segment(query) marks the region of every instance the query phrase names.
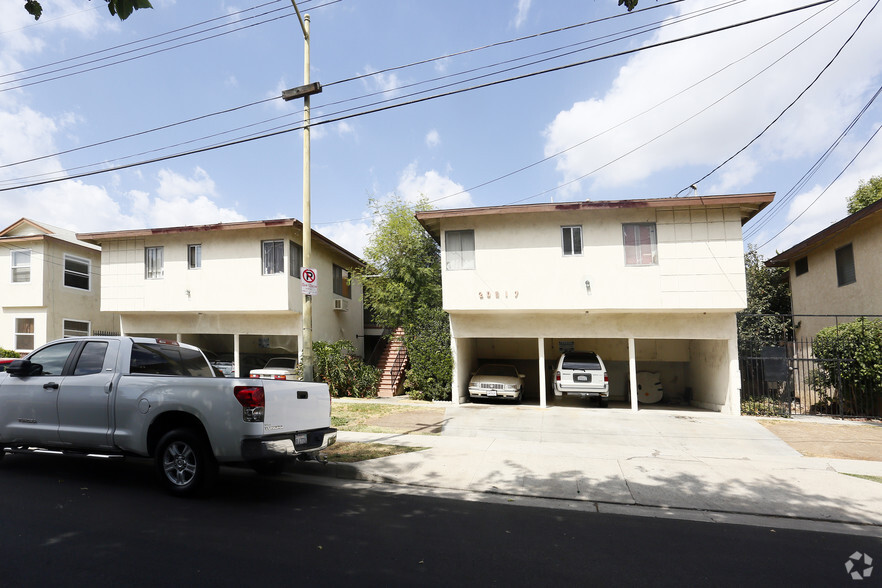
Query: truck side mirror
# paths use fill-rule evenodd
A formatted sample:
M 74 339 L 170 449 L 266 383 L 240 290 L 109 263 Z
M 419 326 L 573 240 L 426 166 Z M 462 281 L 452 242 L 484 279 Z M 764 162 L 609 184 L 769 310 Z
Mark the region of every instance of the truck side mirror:
M 16 360 L 8 364 L 6 371 L 10 376 L 23 377 L 27 377 L 41 375 L 43 366 L 40 364 L 35 364 L 25 359 L 20 360 Z

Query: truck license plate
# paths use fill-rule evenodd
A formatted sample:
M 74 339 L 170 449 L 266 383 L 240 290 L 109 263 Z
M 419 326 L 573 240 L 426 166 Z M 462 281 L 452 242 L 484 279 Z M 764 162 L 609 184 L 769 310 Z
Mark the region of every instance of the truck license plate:
M 576 375 L 575 377 L 575 381 L 578 382 L 591 382 L 591 376 L 590 374 L 588 375 Z
M 294 441 L 295 445 L 302 445 L 307 443 L 307 434 L 305 433 L 297 433 L 294 437 Z

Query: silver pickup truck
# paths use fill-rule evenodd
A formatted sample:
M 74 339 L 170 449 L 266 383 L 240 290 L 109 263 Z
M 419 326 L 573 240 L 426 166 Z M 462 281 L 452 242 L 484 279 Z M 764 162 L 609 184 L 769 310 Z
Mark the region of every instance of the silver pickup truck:
M 219 464 L 246 463 L 261 473 L 279 472 L 289 459 L 319 459 L 319 452 L 336 441 L 337 430 L 330 427 L 330 395 L 326 384 L 280 380 L 235 379 L 218 377 L 199 348 L 161 339 L 120 337 L 78 337 L 54 341 L 7 365 L 6 373 L 0 373 L 0 453 L 45 449 L 71 453 L 152 457 L 162 483 L 174 495 L 191 495 L 208 488 L 216 476 Z

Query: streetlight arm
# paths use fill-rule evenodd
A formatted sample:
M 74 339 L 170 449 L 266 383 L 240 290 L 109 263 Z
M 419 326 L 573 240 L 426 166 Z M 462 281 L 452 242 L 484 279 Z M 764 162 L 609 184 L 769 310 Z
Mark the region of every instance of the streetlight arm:
M 288 101 L 299 98 L 314 95 L 322 92 L 322 88 L 320 82 L 315 82 L 283 91 L 282 96 L 283 100 Z

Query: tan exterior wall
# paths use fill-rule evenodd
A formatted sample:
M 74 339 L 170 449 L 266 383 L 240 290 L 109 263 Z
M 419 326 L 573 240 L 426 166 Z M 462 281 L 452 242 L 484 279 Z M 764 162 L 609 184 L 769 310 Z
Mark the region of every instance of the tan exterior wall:
M 112 330 L 118 328 L 115 314 L 101 312 L 99 294 L 101 285 L 100 252 L 59 239 L 46 238 L 13 244 L 0 248 L 0 307 L 0 347 L 11 349 L 15 348 L 15 330 L 16 318 L 34 318 L 34 348 L 64 336 L 64 320 L 84 321 L 90 323 L 90 332 L 96 330 Z M 69 257 L 90 261 L 90 290 L 85 290 L 64 286 L 64 260 Z M 31 272 L 30 281 L 25 283 L 11 283 L 11 249 L 29 249 L 31 253 Z M 22 353 L 29 349 L 16 349 Z
M 298 266 L 291 277 L 289 242 L 301 243 L 301 232 L 291 227 L 268 228 L 160 234 L 138 239 L 109 239 L 102 242 L 102 266 L 104 281 L 101 296 L 102 309 L 120 313 L 123 333 L 181 336 L 196 334 L 263 335 L 287 336 L 298 342 L 302 331 L 302 293 Z M 313 239 L 312 264 L 318 275 L 318 294 L 313 297 L 313 341 L 350 340 L 360 354 L 364 354 L 362 284 L 353 281 L 347 310 L 334 310 L 334 298 L 343 298 L 333 293 L 333 264 L 349 269 L 351 260 Z M 285 244 L 283 273 L 270 275 L 262 275 L 262 241 L 282 240 Z M 145 247 L 163 246 L 164 271 L 161 279 L 145 279 Z M 201 244 L 202 268 L 188 269 L 187 251 L 190 244 Z
M 746 285 L 744 276 L 740 210 L 736 207 L 679 210 L 655 209 L 628 209 L 556 212 L 539 215 L 517 214 L 442 219 L 442 267 L 446 269 L 445 232 L 449 230 L 475 229 L 475 270 L 443 271 L 444 306 L 447 311 L 564 310 L 741 310 L 746 304 Z M 622 223 L 656 222 L 659 264 L 650 266 L 625 266 Z M 582 225 L 583 256 L 562 256 L 561 226 Z
M 809 271 L 796 277 L 794 263 L 790 268 L 793 314 L 798 315 L 826 314 L 846 315 L 882 315 L 882 264 L 879 260 L 879 255 L 882 250 L 882 225 L 872 222 L 871 218 L 866 221 L 855 225 L 842 231 L 810 251 L 807 256 Z M 835 256 L 835 250 L 850 243 L 853 249 L 856 282 L 838 287 Z M 797 316 L 795 320 L 799 325 L 796 331 L 797 338 L 813 338 L 822 327 L 836 325 L 836 318 Z M 853 321 L 855 316 L 844 316 L 839 319 L 839 323 Z

